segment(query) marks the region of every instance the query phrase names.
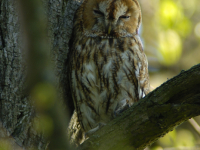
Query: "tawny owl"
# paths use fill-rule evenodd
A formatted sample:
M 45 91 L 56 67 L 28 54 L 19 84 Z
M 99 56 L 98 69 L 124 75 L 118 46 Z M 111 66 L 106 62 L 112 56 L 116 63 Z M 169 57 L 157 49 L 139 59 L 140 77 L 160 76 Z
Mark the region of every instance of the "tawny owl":
M 130 106 L 146 95 L 149 91 L 148 62 L 143 50 L 142 44 L 138 32 L 141 22 L 141 10 L 137 0 L 85 0 L 77 11 L 75 16 L 73 33 L 71 41 L 72 46 L 69 55 L 69 74 L 70 87 L 76 111 L 82 130 L 85 132 L 91 131 L 98 128 L 100 123 L 105 124 L 113 118 L 121 110 L 126 106 Z

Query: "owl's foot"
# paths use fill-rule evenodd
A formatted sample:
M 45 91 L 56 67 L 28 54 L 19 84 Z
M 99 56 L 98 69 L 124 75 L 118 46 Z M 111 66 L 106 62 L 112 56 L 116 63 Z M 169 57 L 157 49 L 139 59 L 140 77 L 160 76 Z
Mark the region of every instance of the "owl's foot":
M 114 117 L 116 117 L 129 108 L 130 108 L 129 100 L 125 99 L 121 101 L 118 105 L 114 112 Z
M 94 133 L 102 127 L 106 125 L 107 124 L 101 123 L 99 123 L 98 126 L 92 129 L 85 133 L 85 139 L 92 135 Z

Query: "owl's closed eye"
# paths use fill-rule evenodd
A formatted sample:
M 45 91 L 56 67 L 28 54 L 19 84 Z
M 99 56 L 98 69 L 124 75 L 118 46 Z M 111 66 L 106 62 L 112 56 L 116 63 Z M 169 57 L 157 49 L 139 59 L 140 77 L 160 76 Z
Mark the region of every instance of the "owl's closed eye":
M 70 88 L 75 107 L 75 108 L 82 131 L 87 133 L 95 131 L 99 128 L 101 124 L 105 124 L 108 122 L 124 109 L 128 108 L 130 106 L 146 95 L 149 91 L 148 62 L 143 50 L 141 41 L 138 32 L 141 22 L 141 10 L 137 0 L 85 0 L 76 13 L 72 39 L 72 47 L 70 48 L 68 69 Z

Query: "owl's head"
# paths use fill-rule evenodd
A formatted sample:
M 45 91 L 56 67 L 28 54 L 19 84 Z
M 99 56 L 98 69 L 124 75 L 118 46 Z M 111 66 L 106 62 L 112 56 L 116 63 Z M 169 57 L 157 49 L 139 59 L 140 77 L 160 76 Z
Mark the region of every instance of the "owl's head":
M 138 33 L 138 29 L 140 25 L 141 21 L 141 10 L 139 4 L 136 0 L 85 0 L 80 9 L 80 16 L 78 16 L 82 23 L 83 34 L 86 36 L 91 37 L 113 38 L 128 37 L 130 37 Z

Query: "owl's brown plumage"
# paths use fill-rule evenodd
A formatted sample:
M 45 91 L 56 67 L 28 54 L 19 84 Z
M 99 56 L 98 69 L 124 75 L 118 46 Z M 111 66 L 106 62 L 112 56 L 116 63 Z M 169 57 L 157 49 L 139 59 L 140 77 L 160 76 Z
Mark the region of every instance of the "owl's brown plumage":
M 148 64 L 147 59 L 143 51 L 142 44 L 138 32 L 141 21 L 141 12 L 139 4 L 136 0 L 85 0 L 76 13 L 74 24 L 73 34 L 71 42 L 72 46 L 69 55 L 69 78 L 72 95 L 79 122 L 83 131 L 87 132 L 97 127 L 101 123 L 105 124 L 115 116 L 116 112 L 126 105 L 131 105 L 147 94 L 149 90 Z

